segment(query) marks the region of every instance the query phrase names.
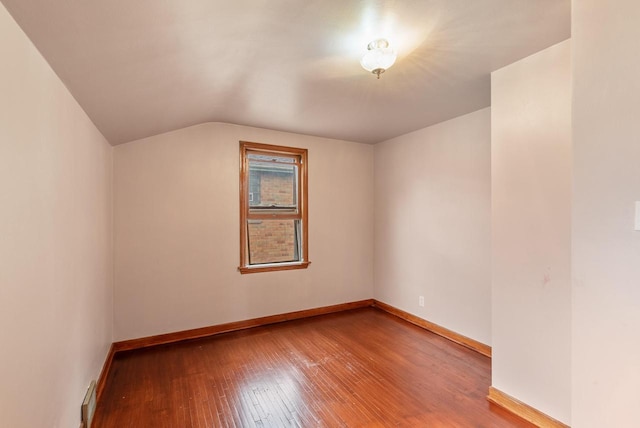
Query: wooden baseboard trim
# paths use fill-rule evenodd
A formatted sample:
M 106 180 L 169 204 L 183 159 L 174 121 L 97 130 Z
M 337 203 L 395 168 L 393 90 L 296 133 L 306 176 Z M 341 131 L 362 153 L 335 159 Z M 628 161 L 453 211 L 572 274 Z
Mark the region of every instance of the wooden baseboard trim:
M 115 347 L 113 342 L 110 347 L 107 355 L 101 372 L 98 378 L 96 385 L 96 399 L 100 400 L 102 394 L 105 387 L 108 376 L 112 365 L 115 352 Z
M 558 428 L 569 428 L 569 426 L 564 424 L 532 407 L 497 389 L 491 386 L 486 400 L 507 410 L 539 427 Z
M 373 299 L 365 300 L 322 307 L 257 318 L 211 326 L 153 336 L 116 342 L 113 345 L 116 352 L 126 351 L 199 338 L 256 327 L 288 321 L 350 310 L 373 306 Z
M 488 357 L 491 357 L 492 353 L 491 347 L 487 345 L 457 333 L 402 310 L 374 299 L 372 307 L 373 306 L 398 317 L 413 324 L 423 328 L 445 338 L 468 348 Z

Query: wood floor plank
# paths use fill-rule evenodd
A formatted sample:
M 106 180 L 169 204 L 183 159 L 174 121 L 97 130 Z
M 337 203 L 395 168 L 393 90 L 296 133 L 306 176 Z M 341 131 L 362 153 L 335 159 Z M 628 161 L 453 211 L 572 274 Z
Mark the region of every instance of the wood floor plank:
M 158 427 L 414 427 L 532 427 L 528 423 L 489 403 L 485 399 L 490 383 L 490 359 L 475 352 L 374 308 L 367 308 L 309 318 L 173 344 L 117 353 L 94 418 L 95 428 Z

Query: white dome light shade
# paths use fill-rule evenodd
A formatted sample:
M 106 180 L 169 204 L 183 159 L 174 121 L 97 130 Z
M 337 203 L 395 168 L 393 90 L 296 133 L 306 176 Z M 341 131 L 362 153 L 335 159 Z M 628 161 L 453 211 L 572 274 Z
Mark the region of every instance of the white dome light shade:
M 378 79 L 383 72 L 394 64 L 397 56 L 395 50 L 391 48 L 388 41 L 384 39 L 378 39 L 369 43 L 367 52 L 360 61 L 362 67 L 366 70 L 377 75 Z

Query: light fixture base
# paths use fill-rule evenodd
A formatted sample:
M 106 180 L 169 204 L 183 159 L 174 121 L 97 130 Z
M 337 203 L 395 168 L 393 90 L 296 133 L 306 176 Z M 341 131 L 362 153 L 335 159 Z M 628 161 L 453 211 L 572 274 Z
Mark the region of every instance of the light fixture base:
M 367 45 L 367 49 L 369 50 L 382 49 L 389 48 L 389 44 L 388 40 L 381 38 L 379 39 L 374 40 Z

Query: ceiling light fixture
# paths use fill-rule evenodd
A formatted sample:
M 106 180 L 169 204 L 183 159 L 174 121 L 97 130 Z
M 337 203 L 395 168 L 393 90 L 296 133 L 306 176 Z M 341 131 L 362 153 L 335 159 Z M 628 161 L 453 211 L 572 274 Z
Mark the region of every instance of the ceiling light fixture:
M 376 75 L 379 80 L 380 74 L 384 73 L 387 69 L 393 65 L 396 59 L 396 53 L 394 49 L 390 47 L 389 42 L 385 39 L 376 39 L 368 44 L 366 53 L 360 61 L 361 66 L 366 70 Z

